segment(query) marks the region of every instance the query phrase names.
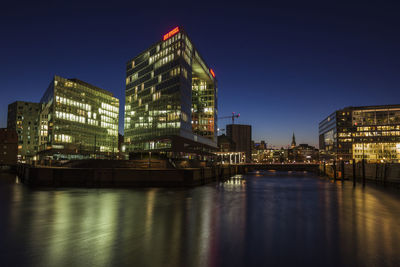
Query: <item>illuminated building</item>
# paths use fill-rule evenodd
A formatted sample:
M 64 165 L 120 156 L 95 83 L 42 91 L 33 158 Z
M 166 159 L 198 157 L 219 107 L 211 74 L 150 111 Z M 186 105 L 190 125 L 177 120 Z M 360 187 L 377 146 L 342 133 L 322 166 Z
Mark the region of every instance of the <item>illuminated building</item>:
M 38 116 L 40 108 L 40 104 L 36 103 L 20 101 L 12 102 L 8 107 L 7 128 L 16 132 L 18 137 L 18 152 L 17 156 L 18 162 L 29 163 L 33 159 L 37 152 L 38 148 Z
M 364 159 L 370 162 L 400 162 L 400 105 L 384 105 L 380 106 L 349 107 L 336 111 L 319 123 L 319 135 L 320 157 L 323 160 L 332 160 L 332 159 L 349 161 L 353 159 L 357 161 Z
M 128 62 L 126 68 L 126 94 L 124 132 L 126 150 L 131 156 L 138 155 L 144 152 L 156 152 L 160 154 L 166 154 L 170 157 L 189 157 L 208 154 L 217 148 L 216 132 L 217 126 L 217 85 L 214 71 L 208 67 L 185 32 L 181 28 L 177 27 L 162 36 L 161 40 L 157 42 Z
M 307 144 L 300 144 L 297 146 L 291 147 L 288 151 L 288 160 L 291 162 L 305 162 L 309 163 L 318 161 L 319 157 L 319 150 L 314 147 Z
M 235 144 L 235 151 L 240 152 L 245 152 L 246 159 L 246 163 L 251 161 L 252 151 L 252 134 L 251 125 L 231 124 L 227 124 L 226 127 L 227 137 L 229 137 Z
M 112 93 L 77 79 L 65 79 L 56 75 L 41 99 L 41 108 L 39 120 L 39 154 L 41 158 L 58 159 L 108 158 L 115 157 L 118 150 L 118 131 L 119 109 L 119 100 L 114 97 Z

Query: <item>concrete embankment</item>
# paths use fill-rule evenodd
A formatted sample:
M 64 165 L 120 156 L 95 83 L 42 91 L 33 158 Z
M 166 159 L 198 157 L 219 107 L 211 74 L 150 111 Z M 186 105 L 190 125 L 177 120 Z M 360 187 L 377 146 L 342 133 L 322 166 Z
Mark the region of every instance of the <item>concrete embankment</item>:
M 400 187 L 400 164 L 396 163 L 365 163 L 359 162 L 355 164 L 347 164 L 343 162 L 339 162 L 336 164 L 321 164 L 319 167 L 320 173 L 327 176 L 332 179 L 340 179 L 351 180 L 362 183 L 368 182 L 372 182 L 387 185 L 397 186 Z
M 311 164 L 307 163 L 301 164 L 303 163 L 287 163 L 285 164 L 246 164 L 242 165 L 245 166 L 249 171 L 264 170 L 287 171 L 301 171 L 318 172 L 318 164 Z
M 17 167 L 17 173 L 20 179 L 24 184 L 35 187 L 128 187 L 143 186 L 168 187 L 201 185 L 215 181 L 226 179 L 236 174 L 244 173 L 245 169 L 240 166 L 220 166 L 200 168 L 184 169 L 143 169 L 121 168 L 76 168 L 54 167 L 37 167 L 26 165 L 21 165 Z

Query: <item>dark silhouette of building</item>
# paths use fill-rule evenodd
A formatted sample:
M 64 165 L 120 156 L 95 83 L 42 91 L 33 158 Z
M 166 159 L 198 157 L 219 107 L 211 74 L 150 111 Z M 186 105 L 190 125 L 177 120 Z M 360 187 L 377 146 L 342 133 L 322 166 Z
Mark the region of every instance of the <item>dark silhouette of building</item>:
M 245 152 L 246 158 L 246 162 L 251 162 L 252 144 L 252 134 L 251 125 L 232 124 L 228 124 L 226 127 L 227 131 L 227 136 L 235 143 L 236 147 L 235 146 L 235 151 L 241 152 Z
M 218 147 L 220 152 L 231 152 L 236 151 L 236 146 L 232 139 L 231 139 L 224 134 L 218 136 Z
M 252 149 L 260 150 L 267 149 L 267 145 L 265 141 L 263 140 L 262 139 L 259 143 L 257 142 L 252 141 L 251 145 L 252 147 Z
M 0 165 L 14 165 L 17 163 L 18 143 L 18 137 L 17 132 L 13 129 L 1 128 L 0 131 Z

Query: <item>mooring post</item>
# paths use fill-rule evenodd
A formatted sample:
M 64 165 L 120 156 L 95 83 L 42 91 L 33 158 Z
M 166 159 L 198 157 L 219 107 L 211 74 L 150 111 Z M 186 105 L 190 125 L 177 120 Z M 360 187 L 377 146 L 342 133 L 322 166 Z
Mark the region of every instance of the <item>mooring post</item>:
M 365 171 L 365 159 L 362 159 L 362 181 L 364 187 L 365 185 L 366 176 Z
M 334 180 L 335 182 L 337 178 L 336 167 L 336 158 L 333 162 L 333 168 L 334 176 Z
M 384 163 L 384 170 L 383 181 L 383 185 L 386 186 L 386 182 L 387 172 L 387 165 L 388 164 Z
M 326 176 L 326 163 L 324 160 L 323 171 L 324 176 Z
M 341 176 L 341 180 L 344 181 L 345 171 L 344 169 L 345 167 L 343 159 L 341 162 L 341 172 L 342 172 Z
M 352 166 L 353 168 L 353 186 L 356 186 L 356 163 L 354 159 L 353 160 Z
M 151 152 L 149 152 L 148 166 L 148 168 L 151 168 Z

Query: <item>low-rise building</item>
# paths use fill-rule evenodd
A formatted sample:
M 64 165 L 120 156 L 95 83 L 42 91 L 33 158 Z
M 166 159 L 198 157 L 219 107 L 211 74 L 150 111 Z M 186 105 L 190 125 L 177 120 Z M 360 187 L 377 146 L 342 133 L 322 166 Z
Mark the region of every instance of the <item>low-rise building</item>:
M 218 146 L 218 151 L 223 152 L 231 152 L 236 151 L 236 146 L 235 142 L 224 134 L 223 134 L 219 136 L 218 136 L 217 140 Z
M 18 137 L 17 133 L 14 129 L 2 128 L 0 130 L 0 165 L 14 165 L 17 163 L 18 145 Z
M 243 151 L 237 151 L 235 142 L 224 134 L 218 136 L 217 140 L 218 146 L 218 151 L 214 153 L 219 157 L 217 157 L 217 161 L 224 164 L 227 163 L 231 164 L 236 163 L 244 163 L 245 161 L 245 152 Z
M 273 161 L 273 157 L 274 149 L 269 148 L 261 149 L 259 147 L 252 149 L 252 162 L 257 163 L 272 163 Z
M 288 155 L 289 161 L 293 162 L 304 163 L 313 163 L 318 162 L 319 158 L 319 153 L 318 149 L 314 147 L 307 144 L 301 144 L 299 145 L 294 147 L 288 150 Z

